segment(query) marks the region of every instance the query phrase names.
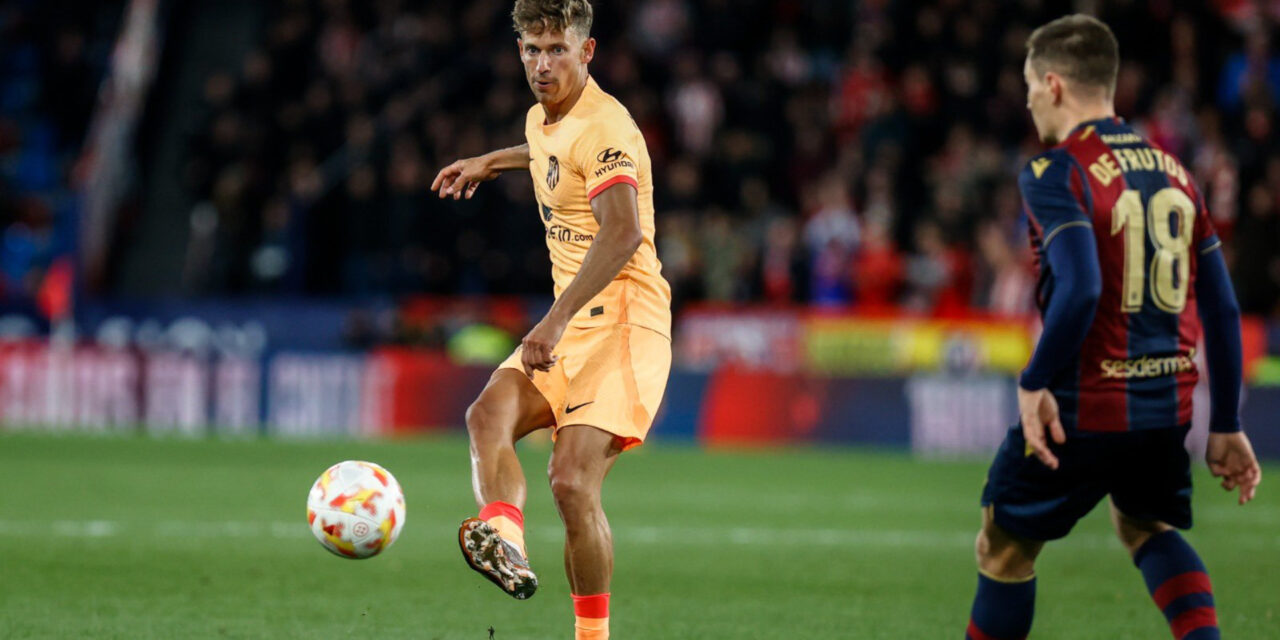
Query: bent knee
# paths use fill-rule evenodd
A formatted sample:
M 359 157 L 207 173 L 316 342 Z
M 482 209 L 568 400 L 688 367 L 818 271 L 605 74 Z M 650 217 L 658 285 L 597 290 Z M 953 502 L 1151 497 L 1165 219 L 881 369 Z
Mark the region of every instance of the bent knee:
M 1035 554 L 1032 550 L 1033 544 L 1020 542 L 1003 533 L 998 533 L 985 526 L 979 531 L 975 544 L 975 554 L 979 570 L 990 577 L 1000 580 L 1022 580 L 1031 577 L 1034 573 Z
M 548 470 L 548 475 L 551 491 L 556 502 L 561 509 L 570 508 L 581 508 L 588 507 L 598 502 L 599 492 L 599 486 L 584 473 L 575 469 L 558 467 L 553 463 Z
M 468 430 L 473 436 L 477 433 L 483 431 L 485 425 L 490 422 L 490 413 L 483 399 L 478 399 L 468 406 L 464 415 L 466 425 Z
M 1173 530 L 1172 526 L 1160 521 L 1147 521 L 1131 518 L 1115 509 L 1113 520 L 1117 537 L 1132 557 L 1148 540 L 1161 533 Z
M 503 434 L 510 431 L 510 427 L 502 423 L 511 421 L 505 417 L 500 405 L 496 406 L 492 400 L 483 395 L 468 407 L 465 413 L 465 421 L 468 433 L 473 443 L 480 442 L 500 442 L 503 438 Z

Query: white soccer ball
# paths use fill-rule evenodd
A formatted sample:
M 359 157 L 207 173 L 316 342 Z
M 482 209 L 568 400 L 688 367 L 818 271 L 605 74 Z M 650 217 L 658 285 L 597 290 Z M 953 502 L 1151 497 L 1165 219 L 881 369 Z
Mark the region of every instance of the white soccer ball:
M 343 461 L 327 469 L 312 486 L 307 503 L 307 518 L 312 532 L 324 548 L 339 556 L 356 559 L 368 558 L 378 554 L 395 542 L 405 522 L 405 503 L 400 485 L 386 469 L 374 463 L 362 461 Z

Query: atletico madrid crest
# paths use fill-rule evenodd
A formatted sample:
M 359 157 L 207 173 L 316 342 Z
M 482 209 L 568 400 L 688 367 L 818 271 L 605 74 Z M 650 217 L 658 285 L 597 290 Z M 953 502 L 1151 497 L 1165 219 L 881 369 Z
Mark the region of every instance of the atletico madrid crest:
M 559 175 L 559 165 L 558 160 L 554 155 L 549 157 L 547 175 L 546 179 L 549 189 L 554 190 L 558 183 Z

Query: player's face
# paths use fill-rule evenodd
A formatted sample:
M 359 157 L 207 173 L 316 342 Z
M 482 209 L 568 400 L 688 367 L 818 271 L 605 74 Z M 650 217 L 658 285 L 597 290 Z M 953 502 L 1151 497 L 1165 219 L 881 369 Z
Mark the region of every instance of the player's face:
M 593 56 L 595 45 L 594 38 L 583 38 L 576 30 L 570 29 L 566 32 L 523 33 L 518 43 L 528 82 L 539 103 L 546 105 L 557 104 L 568 98 L 581 83 L 587 72 L 587 64 Z
M 1055 121 L 1057 96 L 1049 80 L 1049 74 L 1042 76 L 1036 73 L 1031 62 L 1028 58 L 1024 64 L 1024 78 L 1027 84 L 1027 108 L 1031 113 L 1039 138 L 1043 143 L 1054 145 L 1058 143 L 1056 136 L 1057 127 Z

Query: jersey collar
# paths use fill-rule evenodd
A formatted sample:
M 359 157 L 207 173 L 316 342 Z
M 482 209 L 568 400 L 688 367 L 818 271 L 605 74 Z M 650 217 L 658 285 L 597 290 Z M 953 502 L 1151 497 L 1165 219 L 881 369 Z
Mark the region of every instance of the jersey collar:
M 1119 124 L 1124 125 L 1124 119 L 1118 116 L 1110 116 L 1084 121 L 1075 126 L 1063 139 L 1070 140 L 1076 133 L 1089 126 L 1096 126 L 1104 123 Z

